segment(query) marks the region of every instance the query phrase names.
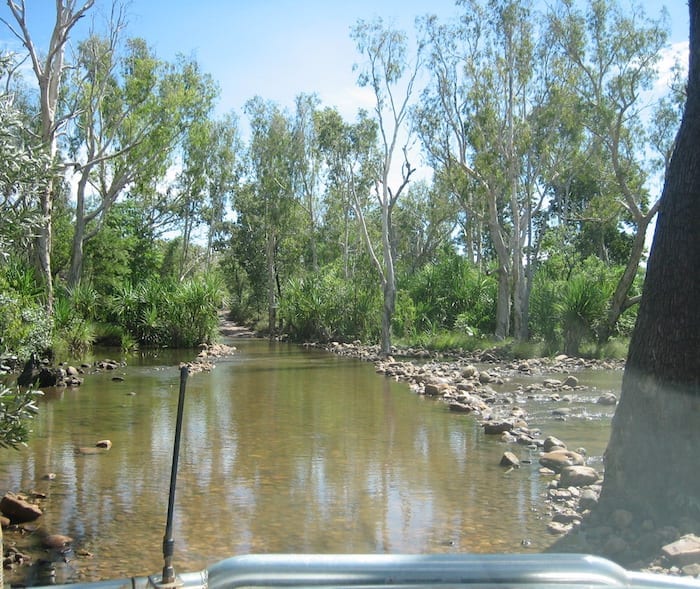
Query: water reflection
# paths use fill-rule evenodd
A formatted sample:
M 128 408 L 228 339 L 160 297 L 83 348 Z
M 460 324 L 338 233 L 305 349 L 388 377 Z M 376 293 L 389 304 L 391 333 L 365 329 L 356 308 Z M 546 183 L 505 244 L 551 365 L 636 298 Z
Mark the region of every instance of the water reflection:
M 533 466 L 509 472 L 498 465 L 505 446 L 496 439 L 486 439 L 471 418 L 449 413 L 444 405 L 410 394 L 407 386 L 376 375 L 372 365 L 285 345 L 252 340 L 236 342 L 241 351 L 235 357 L 219 362 L 213 373 L 190 376 L 185 410 L 175 522 L 177 569 L 198 569 L 227 556 L 250 552 L 483 552 L 522 551 L 521 539 L 532 539 L 531 551 L 541 549 L 552 541 L 545 533 L 541 496 L 547 481 L 537 474 L 536 456 Z M 93 559 L 79 559 L 84 580 L 152 573 L 162 568 L 161 551 L 177 400 L 177 356 L 130 360 L 122 382 L 113 382 L 109 373 L 88 376 L 83 387 L 46 398 L 29 449 L 9 455 L 0 468 L 0 480 L 8 490 L 40 489 L 48 495 L 43 525 L 47 532 L 73 535 L 77 546 L 94 554 Z M 569 431 L 552 432 L 567 439 L 579 438 L 601 454 L 608 434 L 606 419 L 558 426 Z M 92 456 L 77 454 L 75 449 L 107 437 L 114 443 L 107 454 Z M 550 429 L 547 409 L 538 418 Z M 41 480 L 48 471 L 58 474 L 54 481 Z

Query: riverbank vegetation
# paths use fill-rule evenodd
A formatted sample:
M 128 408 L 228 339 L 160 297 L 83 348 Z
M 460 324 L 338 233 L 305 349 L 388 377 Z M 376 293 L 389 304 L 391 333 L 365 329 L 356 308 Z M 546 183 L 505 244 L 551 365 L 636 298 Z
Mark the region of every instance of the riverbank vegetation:
M 129 39 L 125 13 L 116 10 L 102 31 L 78 39 L 73 25 L 94 7 L 91 0 L 78 9 L 70 2 L 57 15 L 49 48 L 26 42 L 23 54 L 4 53 L 0 61 L 0 327 L 0 353 L 26 359 L 32 354 L 79 355 L 96 343 L 121 346 L 195 346 L 216 337 L 217 313 L 226 308 L 233 319 L 277 338 L 378 342 L 386 354 L 394 343 L 444 349 L 508 345 L 515 355 L 624 355 L 643 279 L 646 232 L 659 206 L 656 182 L 669 161 L 683 97 L 681 68 L 660 72 L 660 61 L 667 53 L 666 24 L 613 2 L 590 2 L 580 8 L 562 0 L 544 14 L 523 2 L 463 0 L 463 19 L 447 22 L 421 16 L 411 36 L 380 21 L 357 21 L 351 32 L 358 49 L 358 85 L 371 89 L 376 107 L 348 120 L 312 93 L 299 95 L 291 109 L 253 96 L 241 112 L 215 116 L 218 87 L 193 58 L 162 61 L 144 39 Z M 23 2 L 11 2 L 3 21 L 5 33 L 32 40 Z M 70 38 L 77 51 L 65 51 Z

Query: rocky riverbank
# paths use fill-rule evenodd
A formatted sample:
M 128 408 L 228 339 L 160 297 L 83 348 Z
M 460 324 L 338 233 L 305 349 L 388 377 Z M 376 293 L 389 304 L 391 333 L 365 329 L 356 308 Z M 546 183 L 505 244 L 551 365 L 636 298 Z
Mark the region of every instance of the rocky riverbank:
M 439 354 L 419 349 L 393 349 L 391 356 L 381 357 L 378 346 L 363 346 L 358 342 L 347 344 L 334 342 L 327 344 L 305 344 L 309 347 L 321 347 L 332 353 L 357 358 L 374 363 L 377 373 L 407 384 L 413 392 L 446 404 L 450 411 L 473 415 L 486 436 L 495 436 L 508 445 L 525 446 L 539 454 L 539 474 L 548 480 L 543 502 L 549 519 L 545 529 L 556 538 L 550 550 L 598 554 L 615 561 L 632 570 L 696 577 L 700 577 L 700 523 L 690 519 L 674 526 L 658 525 L 651 520 L 637 521 L 633 513 L 620 508 L 604 517 L 596 511 L 604 474 L 586 464 L 586 452 L 583 448 L 570 449 L 566 442 L 528 426 L 524 400 L 570 401 L 582 387 L 576 374 L 582 370 L 623 370 L 623 361 L 581 359 L 560 355 L 554 358 L 518 359 L 509 358 L 499 349 L 463 353 L 459 351 Z M 522 465 L 516 451 L 505 450 L 501 462 L 504 468 L 518 468 Z M 524 375 L 541 377 L 537 382 L 513 387 L 506 386 L 510 380 Z M 598 405 L 612 406 L 618 402 L 614 393 L 606 392 L 594 399 Z M 554 416 L 565 420 L 570 409 L 564 406 L 554 410 Z M 575 448 L 576 440 L 569 443 Z

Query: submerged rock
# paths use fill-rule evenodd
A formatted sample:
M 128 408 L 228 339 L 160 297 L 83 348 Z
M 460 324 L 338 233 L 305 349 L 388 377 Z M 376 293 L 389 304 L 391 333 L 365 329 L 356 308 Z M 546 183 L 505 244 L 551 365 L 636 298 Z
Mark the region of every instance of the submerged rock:
M 14 493 L 7 492 L 0 502 L 0 510 L 13 524 L 30 522 L 39 518 L 43 512 L 37 505 L 30 503 Z

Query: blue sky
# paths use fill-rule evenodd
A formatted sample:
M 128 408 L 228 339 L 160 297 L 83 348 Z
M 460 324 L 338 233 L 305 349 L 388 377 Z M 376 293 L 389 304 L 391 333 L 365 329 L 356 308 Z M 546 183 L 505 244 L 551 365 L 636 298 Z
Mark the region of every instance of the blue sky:
M 358 18 L 371 19 L 378 16 L 411 33 L 415 16 L 433 12 L 445 20 L 460 13 L 453 0 L 183 0 L 130 0 L 127 35 L 144 37 L 162 59 L 171 59 L 178 53 L 195 56 L 205 72 L 211 74 L 221 87 L 220 112 L 232 110 L 240 114 L 246 101 L 257 94 L 291 108 L 294 97 L 302 92 L 318 94 L 324 106 L 336 106 L 348 118 L 353 118 L 358 106 L 371 106 L 371 98 L 366 90 L 358 88 L 352 66 L 359 58 L 349 34 L 350 27 Z M 649 16 L 657 16 L 665 3 L 671 16 L 671 42 L 686 42 L 688 32 L 688 16 L 686 0 L 642 1 Z M 40 46 L 44 46 L 55 8 L 55 0 L 27 0 L 29 22 Z M 99 19 L 112 3 L 106 0 L 98 0 L 91 13 Z M 12 37 L 4 26 L 0 24 L 0 41 L 9 41 Z M 8 10 L 4 2 L 0 6 L 0 16 L 8 17 Z

